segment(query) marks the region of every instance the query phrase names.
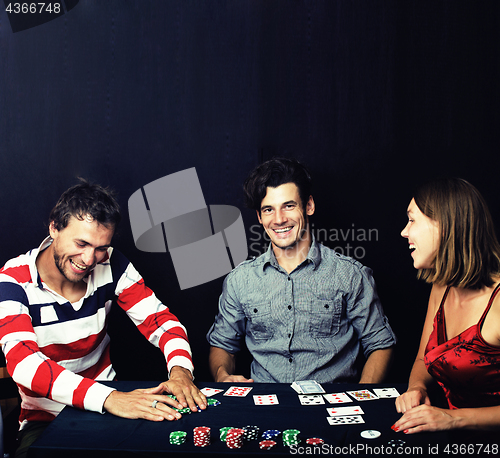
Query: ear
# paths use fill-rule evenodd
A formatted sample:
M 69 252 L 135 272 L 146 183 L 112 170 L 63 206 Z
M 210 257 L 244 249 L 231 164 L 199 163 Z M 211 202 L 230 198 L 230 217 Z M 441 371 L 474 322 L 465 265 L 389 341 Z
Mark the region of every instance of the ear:
M 261 218 L 260 211 L 258 210 L 256 211 L 259 223 L 262 224 L 262 220 Z
M 306 214 L 309 216 L 313 215 L 315 211 L 315 204 L 312 195 L 308 197 L 310 198 L 309 199 L 306 205 Z
M 54 221 L 51 221 L 49 225 L 49 234 L 52 239 L 54 239 L 54 238 L 59 231 L 55 228 Z

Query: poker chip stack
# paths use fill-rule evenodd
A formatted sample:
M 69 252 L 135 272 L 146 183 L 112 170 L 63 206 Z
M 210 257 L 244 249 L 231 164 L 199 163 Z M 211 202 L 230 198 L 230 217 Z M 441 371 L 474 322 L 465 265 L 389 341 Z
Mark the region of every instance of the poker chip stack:
M 231 428 L 227 433 L 226 440 L 226 444 L 229 448 L 234 449 L 241 448 L 243 445 L 243 440 L 244 430 L 240 428 Z
M 263 432 L 262 437 L 265 440 L 273 440 L 279 436 L 280 432 L 279 430 L 267 430 Z
M 265 450 L 269 450 L 273 448 L 276 444 L 276 442 L 272 440 L 264 440 L 260 442 L 259 441 L 259 445 L 260 449 Z
M 194 428 L 193 433 L 193 437 L 194 445 L 200 447 L 204 447 L 210 445 L 210 428 L 205 426 L 202 426 Z
M 234 427 L 222 427 L 224 428 L 220 428 L 220 440 L 225 442 L 226 440 L 227 434 L 229 430 L 234 429 Z
M 324 440 L 320 438 L 308 438 L 306 441 L 307 444 L 310 445 L 319 445 L 324 444 Z
M 175 445 L 181 445 L 185 443 L 187 437 L 187 433 L 184 431 L 174 431 L 170 433 L 170 444 Z
M 295 429 L 289 429 L 282 432 L 283 444 L 286 446 L 297 445 L 301 442 L 300 441 L 299 437 L 300 431 Z
M 248 441 L 256 440 L 258 439 L 259 431 L 259 426 L 254 426 L 248 425 L 243 428 L 244 430 L 243 440 Z

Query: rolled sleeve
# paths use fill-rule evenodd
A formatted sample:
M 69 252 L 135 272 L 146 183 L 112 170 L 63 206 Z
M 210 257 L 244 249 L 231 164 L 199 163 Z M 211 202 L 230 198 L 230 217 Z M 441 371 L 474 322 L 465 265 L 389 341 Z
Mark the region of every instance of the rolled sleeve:
M 356 271 L 352 276 L 352 294 L 349 299 L 347 311 L 349 319 L 355 328 L 364 353 L 366 359 L 373 351 L 393 347 L 396 343 L 396 337 L 383 310 L 382 306 L 377 293 L 376 288 L 371 269 L 363 266 Z
M 235 354 L 241 350 L 242 340 L 245 335 L 246 319 L 243 309 L 237 297 L 236 291 L 233 284 L 234 278 L 230 273 L 226 278 L 223 285 L 223 291 L 219 300 L 219 312 L 206 336 L 210 345 L 216 347 L 223 349 L 231 354 Z

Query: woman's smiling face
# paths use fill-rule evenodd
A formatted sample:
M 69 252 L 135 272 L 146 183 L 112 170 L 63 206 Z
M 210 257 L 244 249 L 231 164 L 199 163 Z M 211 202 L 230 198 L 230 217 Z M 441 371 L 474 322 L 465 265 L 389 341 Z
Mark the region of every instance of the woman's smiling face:
M 417 269 L 428 269 L 433 267 L 434 262 L 439 245 L 439 227 L 437 221 L 433 220 L 427 216 L 423 214 L 416 204 L 414 199 L 412 199 L 407 209 L 408 223 L 401 233 L 403 237 L 408 239 L 409 246 L 413 260 L 414 267 Z

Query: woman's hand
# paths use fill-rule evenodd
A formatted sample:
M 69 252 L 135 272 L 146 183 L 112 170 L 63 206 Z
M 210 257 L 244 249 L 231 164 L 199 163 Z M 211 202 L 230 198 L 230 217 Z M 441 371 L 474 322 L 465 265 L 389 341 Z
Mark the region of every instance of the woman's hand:
M 434 407 L 427 404 L 423 404 L 406 411 L 402 417 L 391 427 L 396 432 L 402 431 L 406 434 L 412 434 L 424 431 L 435 431 L 455 429 L 459 426 L 460 418 L 460 410 L 451 410 Z

